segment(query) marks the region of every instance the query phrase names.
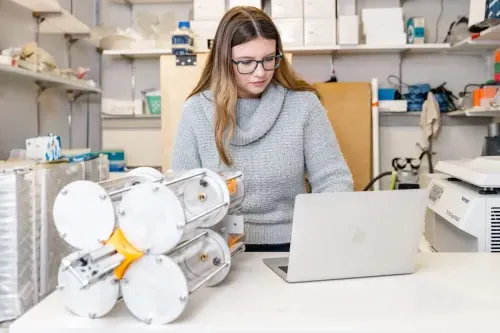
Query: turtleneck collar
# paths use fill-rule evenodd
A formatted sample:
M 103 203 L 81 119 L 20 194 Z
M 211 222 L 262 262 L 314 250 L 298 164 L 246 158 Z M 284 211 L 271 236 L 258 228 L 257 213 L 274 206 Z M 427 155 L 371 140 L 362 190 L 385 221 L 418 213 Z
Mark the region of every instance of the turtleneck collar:
M 281 112 L 284 102 L 287 89 L 278 84 L 272 83 L 267 87 L 262 94 L 255 111 L 245 123 L 244 129 L 237 126 L 234 134 L 231 140 L 231 145 L 242 146 L 247 145 L 261 138 L 271 129 Z M 213 125 L 214 121 L 214 114 L 213 95 L 211 91 L 206 90 L 202 93 L 207 99 L 207 103 L 204 104 L 204 111 L 207 116 Z M 251 100 L 239 99 L 237 105 L 237 109 L 241 103 L 255 103 L 255 100 Z

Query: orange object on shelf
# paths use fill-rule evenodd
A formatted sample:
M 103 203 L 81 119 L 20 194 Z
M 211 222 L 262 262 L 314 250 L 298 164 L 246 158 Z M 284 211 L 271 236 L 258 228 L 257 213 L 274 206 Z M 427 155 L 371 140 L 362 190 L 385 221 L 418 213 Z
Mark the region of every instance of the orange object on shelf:
M 494 52 L 494 57 L 495 61 L 493 62 L 497 63 L 500 63 L 500 48 L 497 48 Z
M 481 94 L 482 89 L 478 88 L 480 89 L 475 89 L 473 92 L 473 105 L 474 107 L 478 107 L 480 106 Z

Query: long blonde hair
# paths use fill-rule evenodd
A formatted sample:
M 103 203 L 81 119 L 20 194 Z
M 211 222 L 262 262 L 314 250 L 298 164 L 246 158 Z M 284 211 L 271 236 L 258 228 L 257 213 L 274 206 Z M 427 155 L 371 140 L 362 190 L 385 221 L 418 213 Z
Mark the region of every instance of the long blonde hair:
M 213 93 L 215 105 L 215 123 L 214 130 L 216 146 L 223 163 L 228 166 L 232 166 L 233 162 L 227 151 L 227 144 L 233 135 L 236 125 L 235 116 L 237 97 L 237 88 L 234 76 L 232 58 L 232 47 L 248 42 L 258 37 L 276 41 L 278 52 L 283 53 L 282 42 L 278 30 L 270 17 L 263 11 L 254 7 L 240 6 L 228 10 L 221 20 L 216 33 L 212 49 L 208 56 L 201 78 L 188 98 L 205 90 L 210 89 Z M 299 91 L 311 91 L 320 96 L 312 85 L 299 78 L 285 56 L 274 73 L 273 81 L 290 90 Z

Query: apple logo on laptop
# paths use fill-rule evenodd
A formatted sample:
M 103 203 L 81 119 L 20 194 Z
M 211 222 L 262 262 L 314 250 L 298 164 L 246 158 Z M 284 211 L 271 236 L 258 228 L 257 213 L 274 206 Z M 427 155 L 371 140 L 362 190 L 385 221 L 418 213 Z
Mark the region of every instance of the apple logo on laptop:
M 363 231 L 358 227 L 357 227 L 353 235 L 352 241 L 355 243 L 361 243 L 364 241 L 365 237 L 365 232 Z

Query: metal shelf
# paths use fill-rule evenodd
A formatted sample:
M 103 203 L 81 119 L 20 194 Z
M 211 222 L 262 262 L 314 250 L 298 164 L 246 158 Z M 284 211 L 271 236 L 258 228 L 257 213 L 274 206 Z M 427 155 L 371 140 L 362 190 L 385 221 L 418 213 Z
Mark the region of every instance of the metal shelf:
M 365 54 L 378 53 L 382 54 L 391 53 L 395 53 L 395 54 L 408 52 L 409 53 L 434 53 L 442 51 L 444 52 L 450 50 L 450 44 L 425 44 L 419 45 L 417 44 L 413 45 L 401 45 L 397 46 L 381 45 L 377 45 L 329 46 L 311 46 L 289 47 L 285 49 L 285 52 L 289 52 L 295 54 L 303 54 L 307 55 L 314 54 Z M 161 56 L 171 54 L 171 49 L 118 49 L 116 50 L 104 50 L 102 55 L 111 56 L 119 56 L 131 58 L 152 58 Z M 198 50 L 197 53 L 203 53 L 208 52 L 208 50 Z
M 449 116 L 460 117 L 500 117 L 500 109 L 496 108 L 489 108 L 477 107 L 475 108 L 467 109 L 465 110 L 455 111 L 447 113 Z
M 50 74 L 33 72 L 22 68 L 1 64 L 0 65 L 0 73 L 3 74 L 13 75 L 17 77 L 24 78 L 43 85 L 49 88 L 56 88 L 68 91 L 88 92 L 97 93 L 101 93 L 101 89 L 91 86 L 87 84 L 82 80 L 76 80 L 66 79 Z
M 10 1 L 19 5 L 34 12 L 43 13 L 57 13 L 61 11 L 61 6 L 57 1 L 49 0 L 10 0 Z
M 80 35 L 89 35 L 91 31 L 90 27 L 78 19 L 72 14 L 60 6 L 59 2 L 52 0 L 9 0 L 12 2 L 32 11 L 35 16 L 40 18 L 40 28 L 39 32 L 43 34 L 57 34 Z

